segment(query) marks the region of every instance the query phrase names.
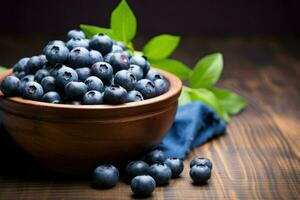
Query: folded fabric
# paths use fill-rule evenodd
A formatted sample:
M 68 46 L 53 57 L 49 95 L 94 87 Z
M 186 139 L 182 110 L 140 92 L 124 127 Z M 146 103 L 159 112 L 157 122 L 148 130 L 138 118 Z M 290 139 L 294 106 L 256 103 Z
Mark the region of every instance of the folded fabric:
M 190 152 L 190 150 L 206 142 L 214 137 L 218 136 L 224 133 L 226 128 L 226 125 L 213 110 L 204 104 L 200 102 L 193 102 L 179 107 L 177 111 L 175 119 L 172 126 L 165 137 L 162 141 L 159 147 L 165 154 L 166 157 L 175 157 L 179 158 L 184 159 L 186 155 Z

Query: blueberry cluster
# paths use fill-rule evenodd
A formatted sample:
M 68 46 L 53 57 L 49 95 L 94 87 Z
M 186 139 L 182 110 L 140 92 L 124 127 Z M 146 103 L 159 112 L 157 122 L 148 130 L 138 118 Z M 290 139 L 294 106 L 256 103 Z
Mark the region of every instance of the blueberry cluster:
M 150 69 L 149 63 L 145 57 L 132 55 L 126 48 L 122 42 L 115 41 L 105 34 L 99 34 L 95 35 L 89 40 L 82 31 L 70 30 L 67 35 L 69 40 L 66 43 L 60 40 L 51 41 L 44 47 L 42 55 L 25 58 L 20 59 L 13 67 L 13 74 L 5 78 L 1 85 L 1 90 L 5 96 L 20 96 L 26 99 L 51 103 L 82 104 L 90 105 L 103 104 L 121 104 L 127 102 L 134 102 L 155 97 L 168 91 L 169 87 L 169 83 L 156 69 Z
M 171 178 L 175 178 L 179 177 L 182 172 L 184 168 L 183 160 L 176 158 L 165 158 L 164 153 L 159 150 L 154 150 L 146 155 L 144 160 L 139 160 L 133 161 L 128 164 L 125 169 L 127 181 L 129 181 L 133 192 L 136 196 L 140 196 L 143 197 L 151 195 L 154 190 L 156 186 L 160 186 L 167 185 Z M 119 172 L 117 168 L 111 165 L 102 165 L 97 167 L 94 171 L 93 176 L 93 183 L 94 187 L 99 188 L 108 188 L 112 187 L 118 183 L 119 177 Z M 207 182 L 211 175 L 212 165 L 211 161 L 205 158 L 193 158 L 190 163 L 190 176 L 195 184 L 203 184 Z

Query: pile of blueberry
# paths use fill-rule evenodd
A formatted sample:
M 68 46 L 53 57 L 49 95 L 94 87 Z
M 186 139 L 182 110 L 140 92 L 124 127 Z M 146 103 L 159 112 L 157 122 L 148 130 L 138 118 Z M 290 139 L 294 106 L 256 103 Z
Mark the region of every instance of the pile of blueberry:
M 99 34 L 95 35 L 89 40 L 82 31 L 74 30 L 70 30 L 67 35 L 69 40 L 66 43 L 59 40 L 50 41 L 43 50 L 43 55 L 20 59 L 13 67 L 13 74 L 5 78 L 1 85 L 1 90 L 5 96 L 20 96 L 26 99 L 51 103 L 82 104 L 90 105 L 101 104 L 121 104 L 127 102 L 134 102 L 155 97 L 168 91 L 169 87 L 169 83 L 156 69 L 151 69 L 146 57 L 133 55 L 126 48 L 122 42 L 115 41 L 105 34 Z
M 146 155 L 145 160 L 139 160 L 130 162 L 126 167 L 126 179 L 130 182 L 131 188 L 133 192 L 136 196 L 147 196 L 151 195 L 154 190 L 156 186 L 160 186 L 167 185 L 171 178 L 175 178 L 179 177 L 182 172 L 184 168 L 183 161 L 177 158 L 165 158 L 163 152 L 159 150 L 155 150 Z M 116 185 L 119 179 L 120 174 L 117 168 L 112 165 L 102 165 L 97 167 L 94 171 L 93 176 L 93 186 L 97 188 L 110 188 Z M 212 162 L 205 158 L 193 158 L 190 163 L 190 176 L 195 184 L 204 184 L 211 178 Z

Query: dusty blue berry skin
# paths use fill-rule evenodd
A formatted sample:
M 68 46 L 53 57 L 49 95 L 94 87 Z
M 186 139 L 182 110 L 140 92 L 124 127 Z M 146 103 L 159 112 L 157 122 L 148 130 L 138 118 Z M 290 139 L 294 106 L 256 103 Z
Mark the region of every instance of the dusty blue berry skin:
M 44 90 L 44 92 L 55 91 L 56 88 L 55 83 L 55 78 L 51 76 L 47 76 L 45 77 L 41 80 L 41 84 Z
M 136 77 L 137 81 L 143 78 L 144 74 L 143 73 L 143 69 L 137 65 L 130 65 L 129 69 L 127 70 L 129 71 Z
M 150 64 L 149 63 L 145 58 L 146 57 L 138 56 L 132 56 L 130 59 L 130 65 L 136 65 L 140 66 L 143 70 L 144 74 L 148 74 L 146 73 L 148 72 L 150 68 Z
M 172 176 L 172 174 L 171 170 L 166 164 L 160 163 L 156 163 L 152 165 L 151 165 L 149 169 L 149 175 L 154 178 L 155 181 L 157 185 L 164 185 L 168 184 Z
M 107 54 L 106 54 L 103 59 L 103 61 L 109 63 L 111 56 L 115 53 L 111 52 Z
M 69 50 L 65 45 L 53 44 L 48 47 L 45 48 L 45 54 L 48 61 L 52 64 L 61 63 L 65 63 L 63 62 L 67 61 L 69 54 Z
M 83 47 L 88 49 L 89 47 L 89 41 L 88 39 L 72 38 L 66 43 L 66 45 L 70 51 L 75 48 L 78 47 Z
M 23 89 L 22 96 L 23 98 L 38 101 L 40 101 L 44 93 L 42 86 L 38 83 L 33 81 L 30 81 L 26 83 Z
M 90 66 L 91 66 L 97 62 L 101 62 L 103 61 L 103 57 L 101 53 L 100 52 L 95 50 L 91 50 L 90 53 Z
M 196 164 L 198 165 L 194 165 L 190 170 L 190 176 L 194 182 L 194 183 L 198 184 L 202 184 L 207 182 L 210 179 L 211 175 L 211 171 L 208 166 L 201 164 Z
M 104 88 L 105 89 L 103 82 L 97 77 L 95 76 L 91 76 L 87 78 L 84 83 L 86 84 L 87 88 L 88 91 L 95 90 L 100 92 L 104 92 Z
M 88 91 L 84 96 L 82 102 L 85 105 L 98 105 L 103 103 L 103 93 L 99 93 L 101 92 L 94 90 L 90 90 L 92 91 Z
M 149 166 L 147 163 L 141 160 L 136 160 L 138 161 L 133 161 L 128 164 L 126 168 L 126 174 L 127 176 L 130 180 L 135 177 L 135 176 L 148 174 Z
M 125 102 L 136 102 L 144 100 L 144 99 L 141 93 L 135 90 L 131 90 L 133 91 L 129 91 L 127 95 L 127 101 Z
M 155 85 L 151 80 L 146 79 L 142 79 L 140 80 L 136 83 L 136 87 L 135 89 L 141 93 L 143 95 L 144 99 L 147 99 L 152 98 L 156 96 L 157 96 L 157 91 Z
M 27 75 L 25 76 L 20 80 L 19 89 L 20 94 L 22 94 L 25 84 L 30 81 L 34 81 L 34 75 Z
M 130 52 L 128 51 L 123 51 L 122 53 L 127 56 L 128 59 L 131 59 L 132 56 Z
M 17 96 L 19 93 L 19 87 L 20 81 L 17 77 L 13 76 L 9 76 L 5 77 L 1 84 L 1 91 L 3 92 L 4 96 L 8 97 L 11 96 Z
M 158 95 L 160 95 L 166 93 L 169 89 L 169 82 L 167 80 L 163 79 L 158 79 L 154 81 L 154 84 Z
M 72 49 L 69 54 L 68 60 L 70 65 L 74 68 L 87 67 L 90 65 L 90 57 L 89 50 L 85 48 L 81 47 L 77 47 L 73 49 Z
M 133 90 L 135 87 L 136 82 L 136 78 L 132 73 L 127 70 L 119 70 L 115 75 L 114 80 L 114 84 L 120 85 L 128 91 Z
M 23 71 L 19 72 L 15 72 L 13 73 L 15 77 L 19 78 L 20 79 L 21 79 L 26 76 L 26 73 Z
M 94 35 L 90 40 L 89 45 L 91 49 L 99 51 L 102 55 L 106 55 L 107 53 L 111 52 L 113 44 L 113 40 L 108 36 L 104 34 L 100 33 L 101 34 Z
M 126 49 L 126 47 L 124 43 L 119 41 L 118 41 L 113 44 L 119 46 L 124 52 Z
M 113 68 L 114 73 L 116 73 L 121 70 L 125 70 L 129 69 L 129 60 L 127 56 L 125 54 L 121 53 L 114 53 L 110 58 L 109 62 Z
M 78 81 L 78 76 L 75 70 L 71 68 L 64 66 L 57 71 L 56 78 L 55 82 L 57 89 L 63 90 L 67 84 L 73 81 Z
M 81 100 L 87 91 L 87 86 L 82 82 L 77 82 L 71 81 L 73 82 L 68 83 L 65 87 L 64 93 L 66 98 L 69 100 Z
M 58 93 L 54 91 L 49 91 L 51 92 L 48 92 L 43 95 L 41 100 L 44 102 L 51 103 L 53 103 L 58 104 L 62 102 L 59 93 Z
M 86 67 L 82 67 L 84 68 L 77 68 L 75 71 L 77 72 L 79 81 L 80 81 L 84 82 L 89 76 L 90 78 L 91 72 L 90 68 Z
M 151 165 L 151 164 L 158 163 L 163 163 L 165 159 L 165 157 L 164 153 L 160 150 L 156 150 L 158 149 L 154 150 L 148 153 L 145 158 L 146 162 Z
M 26 57 L 25 57 L 21 59 L 13 66 L 13 72 L 20 72 L 24 71 L 26 65 L 30 58 Z
M 122 87 L 118 85 L 111 85 L 106 87 L 104 93 L 104 102 L 107 104 L 121 104 L 126 102 L 127 95 L 127 91 Z
M 152 81 L 154 81 L 158 79 L 163 79 L 163 77 L 158 71 L 154 69 L 150 69 L 146 75 L 146 78 Z
M 190 163 L 190 168 L 191 168 L 195 165 L 200 164 L 205 165 L 209 168 L 212 169 L 213 166 L 211 161 L 209 159 L 205 158 L 193 158 Z
M 40 83 L 43 78 L 50 75 L 49 71 L 45 69 L 42 69 L 38 70 L 35 74 L 35 78 L 34 78 L 36 82 Z
M 53 45 L 58 45 L 65 46 L 65 43 L 63 41 L 59 40 L 52 40 L 54 41 L 49 41 L 46 46 L 45 46 L 43 50 L 43 54 L 47 55 L 46 54 L 46 52 L 48 52 Z
M 118 169 L 111 165 L 100 165 L 94 170 L 93 175 L 93 186 L 97 188 L 110 188 L 116 185 L 119 179 L 119 173 Z
M 27 74 L 33 74 L 37 71 L 42 68 L 45 63 L 45 61 L 44 61 L 42 56 L 34 56 L 30 58 L 27 63 L 24 69 L 24 70 L 26 73 Z
M 112 46 L 112 51 L 110 52 L 117 53 L 118 52 L 119 53 L 123 52 L 123 51 L 122 47 L 119 46 L 115 44 Z
M 111 83 L 113 75 L 113 70 L 112 66 L 108 63 L 104 62 L 96 62 L 91 68 L 91 75 L 95 76 L 101 79 L 102 81 L 105 85 L 109 85 Z
M 154 179 L 151 176 L 147 175 L 141 175 L 133 178 L 131 182 L 131 188 L 133 192 L 136 196 L 147 197 L 145 196 L 150 196 L 155 189 L 156 185 L 156 183 Z
M 163 162 L 171 169 L 172 173 L 172 178 L 174 178 L 179 177 L 179 176 L 182 172 L 184 168 L 183 161 L 181 159 L 177 158 L 168 158 Z
M 67 33 L 67 37 L 70 39 L 74 38 L 75 39 L 82 39 L 86 38 L 85 33 L 84 35 L 83 31 L 79 30 L 71 30 Z

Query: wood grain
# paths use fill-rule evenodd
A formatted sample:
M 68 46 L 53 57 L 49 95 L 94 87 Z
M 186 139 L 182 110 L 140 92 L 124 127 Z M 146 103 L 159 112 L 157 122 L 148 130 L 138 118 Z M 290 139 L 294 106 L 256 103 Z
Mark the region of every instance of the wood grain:
M 207 53 L 219 51 L 224 53 L 225 63 L 224 73 L 221 79 L 220 86 L 229 88 L 246 97 L 249 101 L 249 105 L 246 110 L 239 115 L 232 118 L 226 135 L 215 139 L 191 152 L 185 161 L 185 169 L 180 179 L 172 180 L 168 187 L 158 187 L 150 199 L 300 199 L 300 86 L 299 82 L 300 76 L 300 44 L 299 40 L 266 38 L 261 39 L 249 38 L 205 39 L 187 38 L 175 56 L 182 59 L 189 65 L 194 64 L 199 56 Z M 132 199 L 130 187 L 121 182 L 114 188 L 110 190 L 97 190 L 90 188 L 88 179 L 76 178 L 66 178 L 47 173 L 36 165 L 34 161 L 17 148 L 8 136 L 2 130 L 0 144 L 0 154 L 2 159 L 0 169 L 0 199 Z M 214 164 L 212 178 L 206 186 L 195 186 L 190 183 L 188 164 L 191 157 L 202 156 L 210 158 Z

